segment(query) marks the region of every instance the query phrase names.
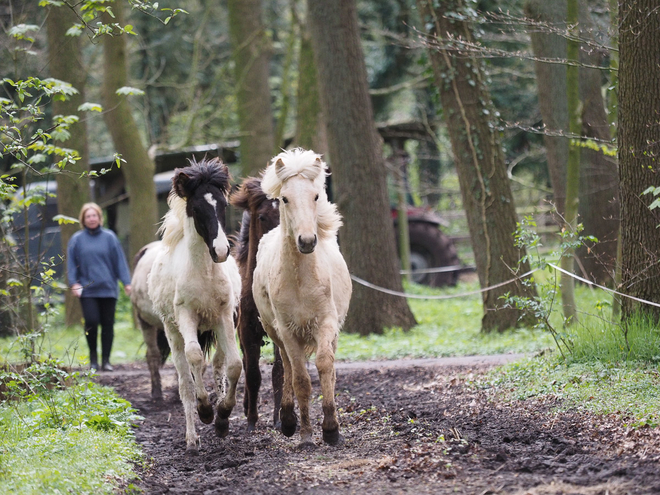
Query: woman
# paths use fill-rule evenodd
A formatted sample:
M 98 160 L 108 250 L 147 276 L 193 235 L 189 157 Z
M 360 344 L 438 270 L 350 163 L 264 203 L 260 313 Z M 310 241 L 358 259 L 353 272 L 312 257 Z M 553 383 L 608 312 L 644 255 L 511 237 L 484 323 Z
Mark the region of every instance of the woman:
M 131 278 L 127 262 L 118 239 L 112 231 L 103 228 L 102 209 L 95 203 L 85 203 L 81 209 L 79 219 L 82 229 L 71 237 L 67 251 L 69 285 L 75 296 L 80 298 L 83 313 L 85 333 L 90 353 L 90 369 L 98 370 L 97 341 L 98 326 L 101 325 L 102 371 L 113 371 L 109 361 L 114 334 L 115 309 L 119 293 L 117 281 L 121 281 L 127 294 L 131 291 Z

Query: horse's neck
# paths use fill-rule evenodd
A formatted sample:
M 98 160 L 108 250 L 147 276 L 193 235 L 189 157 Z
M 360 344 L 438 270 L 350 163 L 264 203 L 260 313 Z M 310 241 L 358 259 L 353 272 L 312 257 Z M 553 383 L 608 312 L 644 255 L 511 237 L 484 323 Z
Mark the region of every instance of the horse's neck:
M 187 247 L 186 252 L 192 267 L 203 269 L 205 272 L 213 262 L 208 251 L 208 247 L 202 238 L 197 232 L 194 225 L 194 219 L 187 217 L 184 221 L 184 241 Z

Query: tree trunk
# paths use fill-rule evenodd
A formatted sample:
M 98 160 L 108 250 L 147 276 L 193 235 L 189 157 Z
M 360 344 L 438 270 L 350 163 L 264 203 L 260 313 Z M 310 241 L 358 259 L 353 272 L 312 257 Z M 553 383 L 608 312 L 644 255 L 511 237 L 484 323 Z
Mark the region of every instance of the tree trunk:
M 616 160 L 592 149 L 581 149 L 579 222 L 586 227 L 582 234 L 595 236 L 600 242 L 594 246 L 583 247 L 577 250 L 578 272 L 600 284 L 612 285 L 618 227 L 618 169 Z M 569 150 L 569 139 L 552 133 L 564 134 L 569 128 L 566 77 L 566 65 L 536 61 L 535 67 L 541 114 L 548 133 L 544 137 L 548 163 L 555 204 L 559 213 L 563 217 L 566 198 L 566 166 Z M 601 70 L 579 67 L 580 99 L 582 103 L 582 122 L 581 135 L 602 140 L 609 140 L 608 121 L 601 92 Z M 537 58 L 561 61 L 567 58 L 567 39 L 535 25 L 531 30 L 532 49 Z M 560 30 L 566 28 L 566 0 L 547 2 L 540 0 L 528 0 L 526 4 L 527 14 L 536 21 L 545 22 Z M 592 39 L 593 22 L 586 4 L 580 1 L 579 17 L 581 38 Z M 580 50 L 579 61 L 585 64 L 600 65 L 604 54 L 596 50 Z
M 82 60 L 81 37 L 66 36 L 66 30 L 79 21 L 73 10 L 67 6 L 56 7 L 52 6 L 49 11 L 46 23 L 49 52 L 49 71 L 51 76 L 70 83 L 79 92 L 64 101 L 53 101 L 53 115 L 76 115 L 80 118 L 79 122 L 69 128 L 70 138 L 61 145 L 78 151 L 81 159 L 75 163 L 67 165 L 66 172 L 56 176 L 58 213 L 75 218 L 77 218 L 83 204 L 90 201 L 89 179 L 79 177 L 81 173 L 89 170 L 89 154 L 85 114 L 76 110 L 85 100 L 85 87 L 87 72 Z M 67 290 L 65 294 L 65 321 L 67 326 L 82 323 L 82 310 L 78 299 Z M 81 227 L 76 224 L 60 225 L 62 252 L 65 252 L 70 238 Z
M 274 153 L 283 143 L 274 143 L 274 129 L 269 82 L 269 66 L 270 50 L 269 41 L 262 23 L 262 15 L 261 0 L 228 0 L 228 6 L 230 35 L 234 65 L 239 126 L 241 131 L 240 146 L 240 161 L 244 177 L 255 176 L 268 164 Z
M 325 155 L 326 162 L 331 165 L 331 159 L 328 155 L 328 146 L 325 120 L 321 106 L 317 68 L 315 63 L 311 37 L 306 25 L 301 34 L 301 41 L 299 59 L 299 70 L 295 144 L 306 149 L 310 149 Z
M 567 59 L 569 63 L 566 70 L 566 81 L 569 128 L 571 135 L 581 135 L 579 76 L 578 62 L 580 49 L 578 19 L 578 0 L 567 0 L 567 21 L 570 37 L 567 41 Z M 569 145 L 568 160 L 566 170 L 566 197 L 563 227 L 567 232 L 577 233 L 580 173 L 580 146 L 572 141 Z M 573 271 L 575 249 L 571 246 L 566 251 L 560 261 L 561 266 L 564 270 L 561 274 L 561 293 L 564 318 L 568 324 L 574 323 L 577 318 L 577 311 L 574 288 L 575 282 L 571 275 Z
M 153 179 L 156 167 L 150 158 L 140 136 L 140 131 L 132 115 L 130 105 L 126 96 L 117 95 L 116 90 L 127 85 L 128 77 L 126 47 L 126 36 L 109 36 L 104 37 L 104 73 L 102 89 L 104 104 L 104 118 L 117 151 L 126 162 L 121 167 L 129 197 L 130 228 L 129 233 L 129 263 L 140 248 L 156 239 L 157 221 L 157 204 L 156 191 Z M 123 4 L 119 2 L 113 6 L 114 19 L 105 14 L 103 19 L 105 23 L 114 23 L 125 24 L 123 9 Z
M 517 219 L 500 140 L 489 117 L 494 114 L 480 61 L 473 56 L 457 53 L 443 41 L 452 36 L 469 41 L 473 39 L 469 24 L 453 15 L 450 21 L 445 14 L 463 12 L 469 17 L 462 0 L 453 0 L 436 3 L 429 0 L 417 0 L 423 24 L 431 27 L 429 34 L 429 55 L 438 87 L 451 142 L 481 287 L 486 288 L 513 278 L 512 270 L 520 266 L 523 273 L 529 270 L 529 263 L 520 261 L 526 252 L 516 247 L 513 240 Z M 484 315 L 482 321 L 482 331 L 503 330 L 520 324 L 521 312 L 513 308 L 500 309 L 499 298 L 505 294 L 534 297 L 536 290 L 520 283 L 512 283 L 483 293 Z
M 378 286 L 397 291 L 402 291 L 386 183 L 386 172 L 382 150 L 382 143 L 374 125 L 372 107 L 368 92 L 366 68 L 361 46 L 355 0 L 308 0 L 309 24 L 318 72 L 320 93 L 323 111 L 326 117 L 329 149 L 332 162 L 334 197 L 346 224 L 340 233 L 341 247 L 351 273 Z M 356 284 L 345 326 L 347 331 L 361 334 L 380 333 L 387 327 L 402 327 L 409 330 L 416 322 L 405 299 Z
M 653 197 L 641 193 L 650 186 L 660 187 L 657 161 L 660 154 L 660 127 L 658 123 L 658 102 L 660 98 L 660 73 L 657 65 L 660 58 L 660 17 L 657 10 L 657 0 L 619 0 L 620 33 L 619 48 L 619 148 L 621 208 L 622 272 L 622 291 L 632 296 L 660 303 L 660 236 L 657 231 L 660 220 L 660 209 L 650 210 L 649 205 Z M 660 309 L 623 298 L 622 313 L 624 320 L 637 310 L 651 314 L 655 321 L 660 321 Z

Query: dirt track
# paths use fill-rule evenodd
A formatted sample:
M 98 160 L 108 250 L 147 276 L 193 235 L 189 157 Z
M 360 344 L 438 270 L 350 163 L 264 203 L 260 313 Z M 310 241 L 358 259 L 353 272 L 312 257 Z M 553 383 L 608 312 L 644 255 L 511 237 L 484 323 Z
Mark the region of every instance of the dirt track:
M 266 494 L 296 493 L 427 494 L 642 494 L 660 493 L 660 432 L 656 429 L 626 431 L 615 417 L 597 417 L 583 412 L 554 413 L 555 402 L 522 401 L 511 404 L 500 401 L 495 391 L 473 385 L 490 364 L 446 365 L 428 361 L 338 366 L 337 399 L 345 446 L 335 448 L 322 445 L 320 401 L 313 402 L 312 412 L 317 450 L 297 451 L 298 434 L 289 439 L 269 427 L 272 410 L 268 366 L 264 366 L 260 411 L 261 417 L 255 433 L 248 435 L 241 404 L 237 406 L 230 420 L 230 435 L 224 439 L 215 438 L 212 425 L 197 424 L 202 440 L 199 458 L 185 457 L 185 420 L 177 395 L 174 370 L 169 364 L 163 371 L 166 400 L 159 402 L 149 399 L 149 379 L 145 364 L 118 366 L 115 372 L 102 374 L 98 380 L 117 389 L 118 393 L 133 403 L 144 417 L 135 434 L 150 461 L 136 485 L 149 494 L 176 493 L 196 494 L 237 493 Z M 320 392 L 318 381 L 313 382 L 315 398 Z

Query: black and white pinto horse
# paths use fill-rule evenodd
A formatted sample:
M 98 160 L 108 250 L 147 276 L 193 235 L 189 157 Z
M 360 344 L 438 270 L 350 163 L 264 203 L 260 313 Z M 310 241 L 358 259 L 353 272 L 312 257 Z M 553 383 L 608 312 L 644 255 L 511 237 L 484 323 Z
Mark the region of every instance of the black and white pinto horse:
M 241 284 L 237 263 L 229 254 L 229 243 L 224 231 L 227 196 L 230 186 L 229 170 L 218 158 L 197 163 L 193 160 L 188 168 L 176 169 L 168 202 L 170 208 L 161 227 L 162 245 L 153 263 L 148 279 L 148 294 L 154 309 L 163 323 L 179 378 L 179 393 L 185 409 L 187 453 L 197 455 L 200 442 L 194 423 L 195 405 L 201 421 L 208 424 L 213 421 L 214 413 L 203 380 L 205 356 L 198 336 L 212 331 L 216 345 L 216 351 L 212 361 L 213 367 L 214 387 L 218 397 L 215 424 L 216 433 L 223 438 L 228 434 L 229 416 L 236 402 L 236 386 L 241 373 L 242 363 L 235 338 L 234 315 L 239 303 Z

